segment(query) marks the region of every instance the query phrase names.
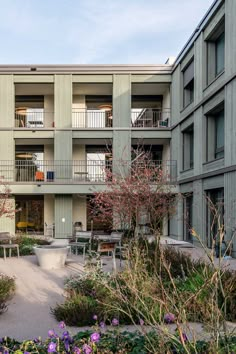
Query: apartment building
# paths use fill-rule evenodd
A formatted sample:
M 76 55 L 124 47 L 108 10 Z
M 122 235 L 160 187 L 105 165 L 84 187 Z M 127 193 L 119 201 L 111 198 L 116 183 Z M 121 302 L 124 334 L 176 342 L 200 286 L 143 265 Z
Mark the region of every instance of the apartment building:
M 151 153 L 152 159 L 162 165 L 174 186 L 173 191 L 182 193 L 185 198 L 178 203 L 178 213 L 163 230 L 164 234 L 179 239 L 194 242 L 188 228 L 194 227 L 208 245 L 212 243 L 212 233 L 217 233 L 216 224 L 212 226 L 212 216 L 206 201 L 206 196 L 212 199 L 219 209 L 225 224 L 225 237 L 229 239 L 236 224 L 236 88 L 236 0 L 215 0 L 211 7 L 173 64 L 169 62 L 163 65 L 0 65 L 0 164 L 1 174 L 10 184 L 13 195 L 12 203 L 22 210 L 12 219 L 0 219 L 0 228 L 14 232 L 28 227 L 44 232 L 47 225 L 55 224 L 55 237 L 64 237 L 72 233 L 72 224 L 80 221 L 84 230 L 91 228 L 91 219 L 88 212 L 90 200 L 94 191 L 105 189 L 105 169 L 115 171 L 121 160 L 132 162 L 132 150 L 140 146 Z M 234 257 L 236 254 L 236 243 L 234 243 Z
M 15 220 L 1 218 L 1 229 L 17 232 L 25 229 L 46 232 L 46 226 L 55 224 L 55 236 L 62 238 L 72 234 L 72 224 L 81 222 L 83 230 L 98 229 L 100 225 L 91 224 L 89 209 L 90 199 L 94 191 L 103 190 L 106 186 L 105 181 L 107 169 L 116 171 L 124 161 L 129 163 L 134 158 L 132 151 L 141 147 L 150 153 L 152 159 L 163 166 L 171 182 L 176 180 L 176 161 L 171 161 L 170 154 L 170 92 L 172 65 L 144 66 L 140 65 L 122 66 L 107 65 L 85 66 L 18 66 L 0 66 L 0 164 L 1 174 L 10 185 L 16 207 L 22 210 L 15 215 Z
M 209 10 L 178 57 L 173 68 L 171 88 L 171 122 L 172 126 L 171 145 L 171 157 L 177 161 L 179 191 L 186 197 L 178 204 L 178 217 L 171 221 L 170 232 L 174 237 L 188 241 L 194 241 L 188 227 L 193 226 L 207 245 L 211 246 L 213 237 L 217 234 L 217 224 L 214 220 L 206 199 L 210 198 L 218 211 L 221 219 L 225 226 L 225 239 L 229 240 L 232 236 L 236 225 L 236 0 L 219 0 L 214 2 Z M 233 255 L 236 256 L 236 244 L 234 240 Z

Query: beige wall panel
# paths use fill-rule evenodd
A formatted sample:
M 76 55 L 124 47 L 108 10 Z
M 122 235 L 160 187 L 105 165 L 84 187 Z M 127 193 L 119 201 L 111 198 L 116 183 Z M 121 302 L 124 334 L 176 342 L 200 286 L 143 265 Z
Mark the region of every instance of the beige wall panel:
M 0 75 L 0 127 L 8 128 L 13 127 L 15 122 L 14 121 L 15 103 L 14 92 L 13 75 Z
M 54 94 L 55 98 L 55 127 L 58 128 L 71 128 L 72 122 L 72 75 L 67 74 L 69 75 L 55 75 L 55 84 L 54 88 L 55 88 Z
M 87 207 L 86 196 L 80 196 L 74 195 L 73 198 L 73 224 L 76 222 L 82 222 L 82 227 L 83 231 L 86 231 L 87 225 Z

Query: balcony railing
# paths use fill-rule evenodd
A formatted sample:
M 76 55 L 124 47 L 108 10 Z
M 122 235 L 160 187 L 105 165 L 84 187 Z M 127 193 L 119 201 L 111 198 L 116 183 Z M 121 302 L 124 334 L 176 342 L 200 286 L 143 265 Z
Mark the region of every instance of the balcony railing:
M 161 109 L 163 110 L 156 109 L 147 108 L 140 110 L 132 110 L 131 115 L 131 123 L 132 127 L 137 128 L 164 128 L 169 127 L 170 115 L 170 110 L 168 109 Z
M 95 109 L 88 110 L 84 109 L 74 109 L 72 112 L 72 127 L 75 128 L 111 128 L 112 126 L 112 110 L 107 111 Z
M 73 109 L 72 114 L 72 128 L 88 128 L 92 129 L 107 128 L 112 128 L 113 124 L 112 110 L 107 111 L 95 109 Z M 144 109 L 131 110 L 131 127 L 136 128 L 164 128 L 169 127 L 170 115 L 170 109 L 165 109 L 161 110 L 157 109 L 146 108 Z M 48 112 L 43 110 L 39 111 L 30 110 L 24 109 L 26 110 L 19 111 L 15 113 L 15 128 L 45 128 L 54 127 L 54 112 Z
M 44 161 L 20 160 L 18 161 L 0 160 L 0 178 L 9 183 L 37 184 L 46 183 L 68 184 L 91 183 L 102 183 L 106 182 L 114 168 L 118 172 L 124 167 L 130 166 L 130 161 L 129 163 L 125 161 L 115 163 L 111 160 L 106 161 L 100 160 L 94 160 L 82 161 L 78 160 L 68 161 L 64 161 L 60 160 L 56 161 Z M 177 164 L 175 160 L 169 160 L 165 161 L 153 161 L 151 166 L 161 168 L 166 181 L 170 183 L 175 183 L 177 176 Z M 139 164 L 138 168 L 143 168 L 144 164 Z
M 26 110 L 19 113 L 15 112 L 15 127 L 18 128 L 39 128 L 50 127 L 54 126 L 54 113 L 52 112 L 40 111 L 30 111 Z

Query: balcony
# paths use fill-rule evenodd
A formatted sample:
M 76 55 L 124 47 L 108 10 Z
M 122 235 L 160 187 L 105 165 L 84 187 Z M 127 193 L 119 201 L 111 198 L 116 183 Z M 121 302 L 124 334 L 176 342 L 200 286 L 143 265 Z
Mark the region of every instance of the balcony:
M 112 126 L 112 110 L 106 110 L 106 111 L 98 109 L 88 109 L 90 110 L 82 109 L 74 109 L 72 112 L 72 127 L 75 128 L 90 128 L 94 129 L 105 128 L 111 128 Z
M 159 110 L 161 109 L 144 108 L 146 109 L 132 109 L 131 116 L 131 124 L 133 128 L 165 128 L 169 127 L 170 119 L 170 111 L 169 109 L 165 109 Z
M 26 109 L 20 108 L 22 109 L 16 109 L 15 116 L 15 127 L 18 128 L 38 128 L 53 127 L 54 125 L 54 113 L 45 111 L 43 109 L 37 110 Z
M 110 176 L 110 171 L 111 173 L 114 166 L 118 171 L 124 167 L 130 166 L 130 162 L 123 161 L 115 163 L 111 160 L 103 161 L 105 160 L 93 160 L 83 161 L 79 160 L 67 161 L 44 161 L 20 160 L 18 161 L 0 160 L 0 175 L 2 179 L 8 183 L 15 184 L 36 184 L 41 183 L 72 184 L 91 183 L 89 184 L 105 183 Z M 174 160 L 169 160 L 165 161 L 152 161 L 151 166 L 161 168 L 163 174 L 168 183 L 175 183 L 177 176 L 177 162 Z M 141 169 L 144 167 L 144 164 L 138 164 L 138 166 L 136 161 L 136 166 Z

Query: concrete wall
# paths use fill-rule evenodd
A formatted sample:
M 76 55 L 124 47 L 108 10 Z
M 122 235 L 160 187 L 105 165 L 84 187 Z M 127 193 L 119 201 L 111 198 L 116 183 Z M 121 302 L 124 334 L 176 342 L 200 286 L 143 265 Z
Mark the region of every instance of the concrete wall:
M 199 34 L 193 45 L 178 64 L 172 76 L 171 100 L 172 118 L 172 123 L 176 124 L 172 131 L 171 150 L 171 155 L 172 159 L 177 159 L 178 163 L 178 172 L 179 188 L 182 193 L 193 193 L 193 227 L 206 243 L 206 227 L 207 223 L 206 216 L 206 207 L 205 193 L 210 190 L 223 187 L 224 189 L 225 207 L 225 224 L 228 240 L 232 233 L 232 229 L 235 225 L 236 221 L 234 216 L 235 212 L 236 194 L 236 177 L 235 172 L 227 172 L 224 168 L 236 165 L 236 142 L 235 138 L 236 132 L 236 103 L 235 99 L 236 95 L 236 79 L 231 77 L 236 74 L 236 26 L 235 22 L 236 10 L 236 2 L 233 0 L 226 0 L 224 5 L 219 8 L 211 19 L 206 22 L 206 26 Z M 225 104 L 225 157 L 221 159 L 207 162 L 206 156 L 207 144 L 210 144 L 209 137 L 206 136 L 207 126 L 206 115 L 223 100 Z M 216 78 L 211 83 L 207 84 L 207 61 L 206 40 L 218 25 L 225 15 L 225 69 L 223 73 Z M 182 84 L 182 69 L 191 55 L 194 55 L 194 102 L 189 106 L 184 109 L 181 107 L 182 93 L 183 89 Z M 194 169 L 187 171 L 182 171 L 183 163 L 183 147 L 182 130 L 191 124 L 194 124 Z M 170 227 L 170 233 L 177 238 L 182 239 L 184 222 L 183 215 L 183 203 L 179 202 L 177 215 L 171 220 Z M 219 176 L 219 169 L 222 169 L 222 174 Z M 236 248 L 236 240 L 234 246 L 234 255 Z
M 54 96 L 52 95 L 45 95 L 44 98 L 44 126 L 47 127 L 53 127 L 54 123 L 55 125 L 54 118 Z
M 82 222 L 82 227 L 83 231 L 86 231 L 87 227 L 87 205 L 86 196 L 76 195 L 74 195 L 73 198 L 73 223 L 78 222 Z
M 44 195 L 44 223 L 48 224 L 46 225 L 51 225 L 55 222 L 54 209 L 55 198 L 54 195 Z M 46 226 L 44 232 L 46 233 Z

